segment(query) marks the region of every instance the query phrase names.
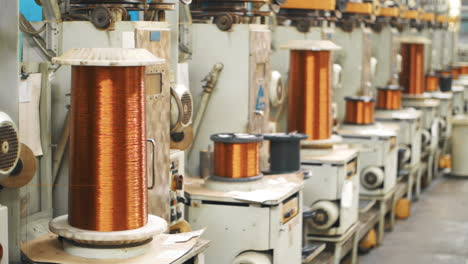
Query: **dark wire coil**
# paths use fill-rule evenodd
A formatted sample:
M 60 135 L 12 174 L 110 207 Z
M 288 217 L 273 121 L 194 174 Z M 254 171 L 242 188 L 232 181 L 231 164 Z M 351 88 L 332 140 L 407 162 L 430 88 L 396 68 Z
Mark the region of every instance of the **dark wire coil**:
M 346 98 L 346 110 L 345 123 L 350 124 L 363 125 L 374 124 L 374 100 L 362 100 L 358 98 L 352 97 L 354 98 Z
M 145 130 L 145 104 L 144 85 L 145 67 L 108 67 L 74 66 L 72 70 L 72 94 L 71 115 L 70 157 L 69 212 L 69 224 L 77 228 L 104 232 L 111 231 L 120 231 L 140 228 L 147 224 L 147 196 Z
M 400 84 L 404 89 L 404 93 L 414 95 L 421 95 L 424 91 L 424 44 L 414 43 L 405 43 L 401 45 L 402 65 L 402 70 L 400 74 Z
M 402 93 L 400 89 L 378 89 L 377 100 L 377 107 L 378 109 L 389 110 L 396 110 L 401 108 Z
M 292 132 L 296 131 L 305 134 L 309 136 L 308 140 L 321 140 L 330 139 L 332 132 L 331 103 L 331 98 L 330 51 L 312 51 L 292 50 L 290 54 L 289 92 L 288 113 L 288 131 Z

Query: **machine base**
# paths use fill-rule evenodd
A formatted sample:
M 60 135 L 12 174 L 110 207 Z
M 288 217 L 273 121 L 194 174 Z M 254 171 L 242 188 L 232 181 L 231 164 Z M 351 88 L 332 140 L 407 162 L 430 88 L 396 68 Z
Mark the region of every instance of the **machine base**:
M 147 254 L 127 259 L 106 259 L 86 258 L 74 256 L 65 252 L 60 241 L 56 235 L 50 233 L 22 245 L 22 253 L 23 263 L 46 263 L 77 264 L 85 263 L 94 264 L 112 264 L 116 263 L 129 264 L 151 263 L 166 264 L 181 264 L 188 260 L 193 258 L 202 253 L 208 246 L 209 242 L 204 240 L 200 240 L 195 237 L 189 240 L 176 243 L 169 243 L 174 235 L 170 235 L 162 234 L 154 237 L 152 241 L 148 244 L 149 250 Z
M 154 236 L 162 233 L 167 230 L 167 222 L 162 218 L 152 215 L 148 215 L 148 222 L 144 227 L 132 230 L 112 232 L 104 232 L 85 230 L 73 227 L 68 222 L 68 215 L 64 215 L 56 218 L 50 222 L 49 227 L 51 231 L 59 236 L 78 243 L 89 245 L 105 245 L 124 246 L 129 244 L 133 244 L 145 241 L 152 238 Z

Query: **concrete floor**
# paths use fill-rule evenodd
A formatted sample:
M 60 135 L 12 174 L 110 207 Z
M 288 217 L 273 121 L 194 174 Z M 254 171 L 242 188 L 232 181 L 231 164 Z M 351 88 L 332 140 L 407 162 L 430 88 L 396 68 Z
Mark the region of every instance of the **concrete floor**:
M 442 177 L 433 182 L 431 187 L 424 191 L 419 200 L 413 204 L 411 217 L 406 220 L 398 220 L 394 230 L 385 234 L 383 245 L 360 258 L 359 264 L 464 264 L 468 264 L 468 180 Z

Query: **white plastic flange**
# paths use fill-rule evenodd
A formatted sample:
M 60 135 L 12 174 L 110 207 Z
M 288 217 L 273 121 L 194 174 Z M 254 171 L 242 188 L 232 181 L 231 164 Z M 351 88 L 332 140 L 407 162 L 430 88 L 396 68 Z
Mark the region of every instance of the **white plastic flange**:
M 122 245 L 141 242 L 149 239 L 156 235 L 163 233 L 167 230 L 167 222 L 162 218 L 152 215 L 148 215 L 148 222 L 144 227 L 136 229 L 122 231 L 108 232 L 104 232 L 85 230 L 71 226 L 68 221 L 68 215 L 63 215 L 54 219 L 49 223 L 49 227 L 52 232 L 59 236 L 82 244 L 97 245 Z
M 307 222 L 315 229 L 320 230 L 324 230 L 328 229 L 334 225 L 338 219 L 339 215 L 339 209 L 337 204 L 333 202 L 329 201 L 319 201 L 312 206 L 311 209 L 312 212 L 316 212 L 316 214 L 324 214 L 322 215 L 317 215 L 312 218 L 313 219 Z M 324 222 L 320 224 L 316 218 L 319 217 L 327 217 L 319 220 Z
M 273 264 L 271 255 L 265 253 L 250 251 L 247 252 L 241 253 L 240 255 L 236 257 L 232 263 L 233 264 Z
M 342 86 L 342 66 L 338 64 L 333 64 L 332 71 L 332 85 L 333 89 L 340 89 Z
M 281 73 L 278 71 L 273 71 L 271 72 L 270 93 L 270 102 L 273 107 L 277 107 L 283 104 L 285 99 L 285 94 L 284 86 Z
M 407 146 L 403 144 L 401 144 L 400 143 L 399 148 L 404 150 L 402 159 L 401 160 L 402 163 L 405 164 L 409 162 L 411 158 L 411 149 Z
M 370 60 L 370 70 L 372 78 L 376 77 L 375 76 L 378 63 L 378 61 L 376 57 L 371 57 Z
M 431 134 L 427 129 L 423 129 L 421 134 L 422 142 L 422 146 L 426 146 L 430 144 L 431 142 L 431 138 L 432 140 Z
M 147 253 L 151 248 L 151 244 L 149 243 L 133 247 L 111 248 L 94 248 L 82 247 L 69 242 L 70 241 L 63 240 L 62 242 L 64 250 L 69 254 L 75 256 L 83 258 L 92 259 L 127 259 L 143 255 Z
M 366 167 L 361 174 L 361 182 L 362 186 L 369 190 L 374 190 L 381 186 L 384 180 L 384 176 L 385 176 L 384 172 L 381 168 L 372 166 L 370 167 Z M 369 181 L 370 179 L 366 177 L 372 177 L 372 181 L 370 183 Z
M 401 54 L 397 54 L 396 59 L 396 65 L 397 71 L 399 74 L 402 70 L 402 56 Z

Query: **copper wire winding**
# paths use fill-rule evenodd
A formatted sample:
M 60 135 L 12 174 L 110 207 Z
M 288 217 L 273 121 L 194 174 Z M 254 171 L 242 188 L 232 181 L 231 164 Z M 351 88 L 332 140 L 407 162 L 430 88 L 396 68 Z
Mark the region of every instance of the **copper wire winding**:
M 400 89 L 378 89 L 377 100 L 377 107 L 378 109 L 389 110 L 396 110 L 401 108 L 402 93 Z
M 453 67 L 451 71 L 451 73 L 453 80 L 455 80 L 459 79 L 460 71 L 460 67 Z
M 144 83 L 145 67 L 104 67 L 74 66 L 72 70 L 72 89 L 70 151 L 69 217 L 69 224 L 80 229 L 99 231 L 119 231 L 135 229 L 142 227 L 147 224 L 147 197 L 145 137 L 145 108 Z
M 437 75 L 435 75 L 429 74 L 431 75 L 426 75 L 426 83 L 425 87 L 426 91 L 430 92 L 434 92 L 438 90 L 439 84 L 439 79 Z
M 330 138 L 332 133 L 331 102 L 331 91 L 330 87 L 331 83 L 330 62 L 330 51 L 310 51 L 292 50 L 290 57 L 289 96 L 288 109 L 288 131 L 292 132 L 295 131 L 309 135 L 308 140 L 322 140 Z
M 352 124 L 362 125 L 366 125 L 374 123 L 374 102 L 369 100 L 364 100 L 352 99 L 346 98 L 346 110 L 345 123 Z
M 402 65 L 402 70 L 400 74 L 400 84 L 404 89 L 404 93 L 408 94 L 417 95 L 424 93 L 424 44 L 414 43 L 405 43 L 401 45 Z
M 460 66 L 459 70 L 459 74 L 462 75 L 467 75 L 468 73 L 468 66 Z
M 260 175 L 259 155 L 260 144 L 259 142 L 243 143 L 233 143 L 215 142 L 214 152 L 215 158 L 215 166 L 214 171 L 216 176 L 231 178 L 246 178 L 258 176 Z

